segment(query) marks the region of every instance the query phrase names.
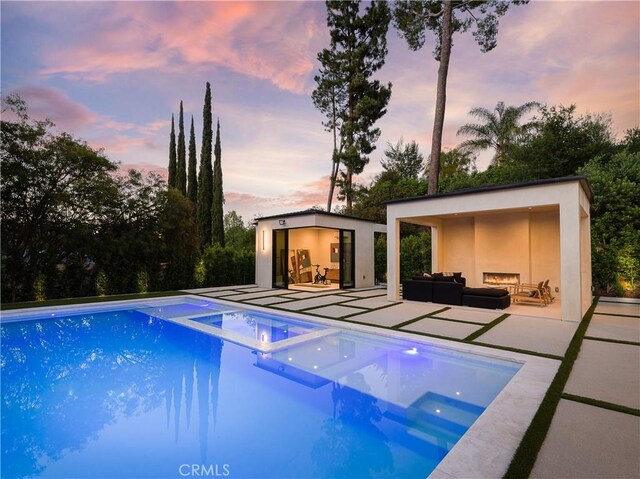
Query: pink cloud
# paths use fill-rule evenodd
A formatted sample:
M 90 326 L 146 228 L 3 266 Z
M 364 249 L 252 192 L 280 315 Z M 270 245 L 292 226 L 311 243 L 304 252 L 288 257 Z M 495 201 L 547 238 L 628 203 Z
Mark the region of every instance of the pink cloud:
M 33 86 L 26 86 L 13 90 L 11 93 L 19 95 L 27 103 L 31 117 L 41 120 L 48 119 L 55 123 L 58 128 L 65 131 L 74 131 L 89 125 L 97 120 L 98 116 L 83 105 L 74 101 L 65 94 L 59 90 L 47 87 Z
M 102 82 L 110 75 L 150 69 L 158 69 L 168 71 L 179 70 L 186 64 L 205 68 L 220 67 L 253 77 L 270 81 L 279 88 L 296 93 L 306 93 L 312 81 L 313 63 L 317 48 L 311 40 L 327 33 L 317 27 L 311 8 L 303 3 L 215 2 L 183 3 L 123 2 L 104 5 L 99 27 L 89 31 L 78 27 L 78 34 L 87 38 L 62 49 L 50 49 L 44 60 L 46 66 L 39 71 L 42 76 L 61 75 L 67 78 Z M 86 15 L 86 6 L 81 6 L 81 14 Z

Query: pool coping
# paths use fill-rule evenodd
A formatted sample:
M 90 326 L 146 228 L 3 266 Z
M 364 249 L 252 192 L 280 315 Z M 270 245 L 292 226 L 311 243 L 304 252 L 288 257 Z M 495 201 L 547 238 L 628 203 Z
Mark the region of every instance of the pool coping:
M 502 477 L 507 470 L 514 454 L 545 395 L 560 365 L 558 360 L 432 337 L 426 337 L 405 331 L 378 328 L 364 324 L 339 322 L 335 320 L 316 317 L 293 311 L 289 312 L 277 311 L 263 306 L 226 301 L 222 298 L 205 298 L 190 294 L 179 296 L 115 301 L 107 303 L 100 302 L 77 305 L 64 305 L 48 307 L 47 311 L 58 311 L 80 308 L 84 310 L 115 310 L 124 305 L 146 305 L 150 307 L 186 299 L 216 303 L 238 309 L 278 315 L 322 325 L 334 330 L 362 332 L 381 337 L 400 339 L 437 346 L 452 353 L 474 354 L 499 360 L 514 361 L 522 364 L 519 370 L 428 477 L 436 479 L 461 479 L 471 477 Z M 42 311 L 42 306 L 2 312 L 0 316 L 2 322 L 10 322 L 19 317 Z M 202 324 L 192 321 L 188 324 L 170 319 L 168 321 L 198 330 L 207 334 L 213 334 L 204 328 L 194 327 Z M 312 339 L 308 334 L 294 338 L 296 344 Z M 277 349 L 294 345 L 277 342 L 272 346 Z M 235 342 L 239 338 L 223 337 L 218 330 L 216 336 Z M 241 344 L 252 348 L 245 340 Z

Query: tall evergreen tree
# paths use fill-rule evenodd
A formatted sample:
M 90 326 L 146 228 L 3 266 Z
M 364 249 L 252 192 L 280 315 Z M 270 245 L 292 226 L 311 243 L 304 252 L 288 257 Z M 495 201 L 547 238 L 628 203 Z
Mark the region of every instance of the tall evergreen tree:
M 197 193 L 198 189 L 197 180 L 197 175 L 196 171 L 197 169 L 196 146 L 194 124 L 193 116 L 192 115 L 191 122 L 188 161 L 188 183 L 187 196 L 194 204 L 197 203 Z
M 461 0 L 401 0 L 395 3 L 394 18 L 397 29 L 406 40 L 411 50 L 418 50 L 425 44 L 427 31 L 433 31 L 435 38 L 434 56 L 439 63 L 434 121 L 429 169 L 428 195 L 438 193 L 438 183 L 446 101 L 446 90 L 453 35 L 457 32 L 466 32 L 475 24 L 473 35 L 482 52 L 487 52 L 493 49 L 497 44 L 499 17 L 505 14 L 510 5 L 520 5 L 528 2 L 528 0 L 487 0 L 483 1 Z
M 169 155 L 168 178 L 168 187 L 176 187 L 176 169 L 177 165 L 176 152 L 176 143 L 174 123 L 174 117 L 172 113 L 171 127 L 170 140 Z
M 183 106 L 183 101 L 180 102 L 179 125 L 179 129 L 177 149 L 177 158 L 176 181 L 176 187 L 182 194 L 186 196 L 186 151 L 184 125 Z
M 334 141 L 334 148 L 331 184 L 339 183 L 341 196 L 346 199 L 347 210 L 351 210 L 353 199 L 353 175 L 361 173 L 369 160 L 368 156 L 375 148 L 375 144 L 380 134 L 379 128 L 374 128 L 375 122 L 384 115 L 391 93 L 391 84 L 383 85 L 377 80 L 370 80 L 374 73 L 383 66 L 387 50 L 386 36 L 391 17 L 387 3 L 383 1 L 372 1 L 361 15 L 359 0 L 345 1 L 327 1 L 327 22 L 330 29 L 330 47 L 320 52 L 318 58 L 322 66 L 316 81 L 318 85 L 313 95 L 314 105 L 327 116 L 326 128 L 332 131 L 339 129 L 339 145 Z M 345 165 L 340 180 L 335 180 L 339 164 Z
M 197 217 L 199 233 L 200 238 L 203 245 L 212 244 L 212 211 L 213 189 L 212 152 L 212 100 L 210 83 L 207 81 L 203 112 L 203 128 L 200 167 L 199 176 L 197 210 Z
M 218 243 L 222 246 L 225 246 L 224 229 L 224 219 L 223 206 L 224 202 L 223 185 L 221 162 L 220 124 L 220 123 L 218 118 L 215 146 L 214 151 L 213 184 L 212 222 L 212 244 Z

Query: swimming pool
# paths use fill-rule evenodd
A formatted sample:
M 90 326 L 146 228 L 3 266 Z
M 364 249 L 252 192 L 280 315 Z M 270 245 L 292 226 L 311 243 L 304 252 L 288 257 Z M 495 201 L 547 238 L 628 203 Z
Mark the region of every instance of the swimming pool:
M 459 352 L 421 342 L 364 333 L 285 316 L 247 310 L 200 298 L 176 298 L 160 300 L 4 315 L 2 323 L 2 477 L 173 477 L 206 476 L 302 478 L 307 477 L 427 477 L 519 370 L 521 363 Z

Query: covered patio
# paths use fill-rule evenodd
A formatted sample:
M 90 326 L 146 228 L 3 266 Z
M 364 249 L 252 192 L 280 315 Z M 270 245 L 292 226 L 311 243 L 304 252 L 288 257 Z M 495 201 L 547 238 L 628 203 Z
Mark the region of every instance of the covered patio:
M 387 296 L 390 301 L 400 301 L 400 224 L 404 222 L 432 227 L 432 272 L 461 272 L 469 287 L 507 287 L 522 283 L 536 283 L 547 280 L 554 302 L 547 306 L 516 303 L 509 308 L 509 313 L 528 314 L 579 322 L 592 301 L 591 283 L 590 203 L 594 195 L 584 177 L 567 177 L 517 184 L 493 186 L 415 198 L 392 201 L 387 204 L 387 246 L 388 268 Z

